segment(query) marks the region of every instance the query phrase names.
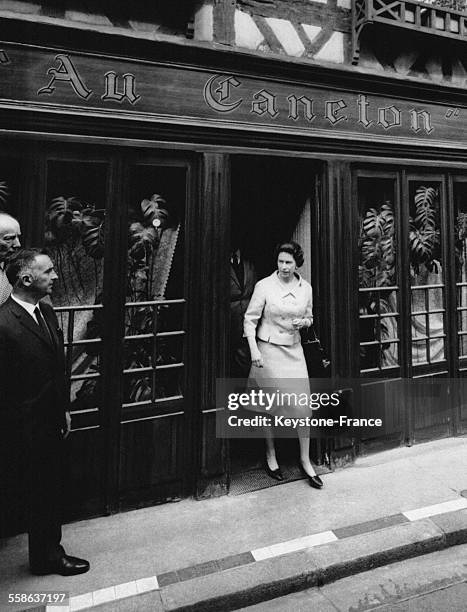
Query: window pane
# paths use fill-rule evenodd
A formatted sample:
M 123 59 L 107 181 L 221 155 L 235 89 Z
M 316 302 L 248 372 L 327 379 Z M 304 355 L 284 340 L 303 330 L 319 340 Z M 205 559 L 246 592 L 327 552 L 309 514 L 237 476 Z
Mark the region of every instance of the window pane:
M 413 365 L 431 363 L 445 359 L 444 283 L 440 223 L 440 197 L 442 184 L 434 181 L 414 181 L 409 181 L 409 241 L 412 313 L 422 313 L 412 317 L 412 359 Z M 424 338 L 424 343 L 418 340 Z
M 186 191 L 186 173 L 184 168 L 156 166 L 143 164 L 131 167 L 128 209 L 128 243 L 127 290 L 125 314 L 124 367 L 125 374 L 124 403 L 126 408 L 142 402 L 148 408 L 159 400 L 182 397 L 183 392 L 185 330 L 184 267 L 184 237 L 183 233 Z
M 395 183 L 394 179 L 376 178 L 358 178 L 358 195 L 360 226 L 359 237 L 359 297 L 360 335 L 360 368 L 362 372 L 377 371 L 399 365 L 399 322 L 396 259 L 397 242 L 394 204 L 395 200 Z
M 49 160 L 47 167 L 47 196 L 45 226 L 45 244 L 54 262 L 58 277 L 51 297 L 65 335 L 68 373 L 71 378 L 71 389 L 72 411 L 96 410 L 100 401 L 102 294 L 104 241 L 104 223 L 108 166 L 104 163 L 92 162 Z
M 454 204 L 455 226 L 455 242 L 457 297 L 457 301 L 459 345 L 459 356 L 467 356 L 467 182 L 458 181 L 454 183 Z

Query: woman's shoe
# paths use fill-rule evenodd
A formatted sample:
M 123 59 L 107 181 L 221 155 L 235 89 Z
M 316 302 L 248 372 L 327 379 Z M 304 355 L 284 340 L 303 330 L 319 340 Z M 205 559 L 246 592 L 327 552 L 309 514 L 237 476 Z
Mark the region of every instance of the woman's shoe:
M 274 470 L 271 469 L 267 463 L 266 461 L 264 467 L 267 474 L 267 475 L 274 479 L 278 481 L 283 481 L 284 477 L 282 473 L 280 468 L 278 468 Z
M 316 474 L 312 476 L 311 476 L 306 472 L 301 463 L 299 465 L 302 473 L 307 477 L 310 486 L 314 488 L 319 489 L 323 488 L 324 484 L 320 477 Z
M 313 475 L 315 476 L 308 476 L 309 485 L 314 488 L 319 489 L 323 488 L 324 484 L 318 475 Z

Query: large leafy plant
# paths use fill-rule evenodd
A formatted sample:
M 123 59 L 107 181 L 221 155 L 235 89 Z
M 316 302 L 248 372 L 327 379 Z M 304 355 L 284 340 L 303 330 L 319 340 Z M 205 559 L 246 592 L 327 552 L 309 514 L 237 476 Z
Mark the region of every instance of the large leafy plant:
M 424 264 L 429 271 L 438 272 L 438 264 L 440 257 L 439 207 L 439 201 L 438 190 L 433 187 L 421 186 L 416 191 L 414 196 L 415 214 L 409 218 L 409 233 L 410 261 L 415 275 L 418 274 L 420 269 L 420 265 Z
M 395 239 L 395 218 L 391 202 L 387 201 L 379 206 L 369 208 L 361 219 L 358 245 L 360 254 L 359 271 L 359 286 L 363 288 L 390 286 L 396 284 L 395 265 L 396 250 Z M 409 253 L 412 275 L 419 274 L 421 265 L 425 266 L 429 272 L 438 272 L 441 257 L 439 193 L 435 187 L 421 185 L 415 191 L 412 213 L 409 218 Z M 455 242 L 457 271 L 462 267 L 462 244 L 467 235 L 467 214 L 459 211 L 455 225 Z
M 82 267 L 91 265 L 92 259 L 96 262 L 102 260 L 104 252 L 105 212 L 75 196 L 69 197 L 59 196 L 52 200 L 46 212 L 46 244 L 55 250 L 58 273 L 66 261 L 72 267 L 74 276 L 78 279 L 78 286 L 86 285 L 82 272 Z M 139 206 L 129 211 L 128 244 L 127 297 L 129 302 L 142 302 L 154 299 L 155 261 L 162 234 L 165 229 L 177 227 L 176 213 L 161 195 L 153 194 L 150 198 L 144 199 Z M 152 329 L 153 314 L 150 307 L 142 305 L 128 309 L 125 324 L 125 333 L 129 335 L 150 333 Z M 150 366 L 152 358 L 152 344 L 149 339 L 136 342 L 127 343 L 124 369 Z M 132 379 L 125 391 L 127 401 L 141 401 L 151 396 L 150 378 L 142 377 Z M 99 391 L 97 379 L 86 381 L 77 393 L 79 400 L 87 405 L 94 404 Z M 158 345 L 156 364 L 173 362 L 177 359 L 171 354 L 162 340 Z M 87 338 L 101 336 L 100 312 L 87 324 Z M 164 395 L 164 379 L 160 377 L 158 393 Z M 84 263 L 80 254 L 82 250 L 91 259 Z M 96 302 L 101 301 L 97 286 L 93 297 Z M 89 354 L 95 358 L 99 353 L 90 347 Z M 80 296 L 75 296 L 78 302 Z
M 60 196 L 53 199 L 46 212 L 46 244 L 50 246 L 65 246 L 72 250 L 81 242 L 87 255 L 95 259 L 102 258 L 104 250 L 104 211 L 76 197 L 67 197 Z
M 391 203 L 387 201 L 378 207 L 370 207 L 361 219 L 360 225 L 359 244 L 360 262 L 359 267 L 360 287 L 379 287 L 390 286 L 396 284 L 395 265 L 396 252 L 395 237 L 395 220 L 394 211 Z M 422 264 L 426 266 L 429 271 L 436 271 L 440 255 L 439 210 L 439 198 L 437 188 L 422 185 L 418 187 L 414 195 L 413 213 L 409 218 L 409 250 L 410 262 L 413 274 L 418 274 Z
M 361 260 L 359 268 L 359 281 L 360 287 L 373 287 L 387 286 L 393 284 L 395 273 L 395 233 L 394 214 L 391 204 L 387 201 L 377 208 L 370 208 L 362 219 L 360 224 L 359 249 Z
M 389 287 L 397 284 L 395 264 L 396 258 L 395 227 L 395 217 L 392 205 L 388 200 L 378 206 L 369 208 L 361 218 L 358 244 L 360 257 L 359 268 L 359 288 L 388 288 L 387 292 L 360 292 L 360 310 L 367 314 L 376 314 L 378 299 L 380 312 L 392 310 L 389 303 L 389 297 L 392 291 Z M 428 272 L 439 273 L 439 263 L 441 259 L 439 193 L 435 187 L 422 185 L 415 190 L 409 224 L 409 235 L 408 239 L 411 276 L 416 277 L 424 266 Z M 456 269 L 458 275 L 462 269 L 464 241 L 467 237 L 467 213 L 459 212 L 456 220 L 455 231 Z M 363 319 L 362 324 L 366 328 L 361 330 L 365 340 L 374 340 L 376 336 L 375 325 L 370 329 L 367 321 Z M 386 330 L 384 320 L 379 322 L 382 332 Z M 364 347 L 363 352 L 367 356 Z

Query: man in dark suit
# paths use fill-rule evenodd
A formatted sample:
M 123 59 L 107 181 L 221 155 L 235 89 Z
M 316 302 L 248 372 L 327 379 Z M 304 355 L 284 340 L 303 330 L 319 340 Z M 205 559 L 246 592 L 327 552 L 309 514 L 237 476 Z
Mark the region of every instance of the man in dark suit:
M 88 561 L 66 555 L 61 543 L 62 469 L 63 438 L 69 434 L 71 422 L 68 408 L 68 397 L 64 365 L 63 336 L 52 306 L 39 300 L 51 294 L 54 281 L 58 278 L 50 258 L 38 249 L 22 249 L 10 259 L 7 269 L 8 279 L 13 288 L 12 294 L 0 308 L 0 408 L 5 431 L 19 444 L 24 478 L 25 492 L 28 508 L 29 560 L 31 572 L 40 575 L 54 573 L 68 576 L 89 571 Z
M 249 348 L 246 340 L 243 336 L 243 319 L 253 292 L 256 281 L 256 274 L 254 265 L 249 259 L 245 257 L 244 251 L 240 248 L 234 248 L 231 253 L 230 260 L 230 334 L 231 356 L 231 376 L 235 378 L 244 378 L 248 376 L 251 363 Z

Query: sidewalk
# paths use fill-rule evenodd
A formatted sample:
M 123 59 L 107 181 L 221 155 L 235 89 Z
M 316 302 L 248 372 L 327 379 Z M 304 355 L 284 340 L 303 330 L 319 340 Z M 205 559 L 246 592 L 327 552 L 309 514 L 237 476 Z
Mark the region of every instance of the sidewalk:
M 68 578 L 57 576 L 34 577 L 28 573 L 26 539 L 24 535 L 4 541 L 0 550 L 0 609 L 7 611 L 30 609 L 34 604 L 8 604 L 8 593 L 69 591 L 71 598 L 64 610 L 95 609 L 104 611 L 151 610 L 159 611 L 204 610 L 227 611 L 332 580 L 377 566 L 467 541 L 467 437 L 458 437 L 384 452 L 357 460 L 354 466 L 324 476 L 325 488 L 318 492 L 302 480 L 247 494 L 200 501 L 189 500 L 66 525 L 63 540 L 69 553 L 90 559 L 91 571 L 84 575 Z M 55 612 L 61 612 L 60 607 L 48 607 Z

